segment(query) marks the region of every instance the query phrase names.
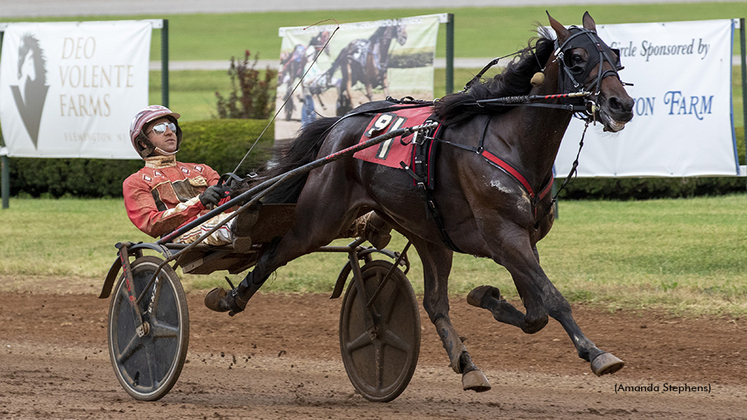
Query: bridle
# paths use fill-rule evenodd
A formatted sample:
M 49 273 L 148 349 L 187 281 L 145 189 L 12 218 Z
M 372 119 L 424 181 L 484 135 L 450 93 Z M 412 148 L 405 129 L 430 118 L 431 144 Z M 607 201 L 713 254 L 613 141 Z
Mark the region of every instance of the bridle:
M 593 94 L 599 94 L 602 81 L 605 77 L 614 76 L 620 79 L 618 72 L 624 68 L 620 63 L 619 50 L 612 49 L 603 42 L 595 32 L 588 29 L 573 26 L 569 28 L 571 35 L 559 47 L 556 39 L 555 61 L 559 63 L 560 71 L 558 88 L 561 93 L 579 92 L 584 90 L 586 84 L 594 86 Z M 573 65 L 571 51 L 577 48 L 582 48 L 587 51 L 589 56 L 584 66 Z M 588 78 L 592 69 L 598 64 L 598 74 L 592 81 L 584 83 Z M 604 69 L 604 61 L 610 63 L 610 68 Z
M 595 115 L 598 108 L 597 98 L 604 78 L 611 76 L 619 77 L 618 72 L 624 68 L 620 65 L 619 50 L 610 48 L 595 32 L 587 29 L 572 26 L 568 29 L 572 35 L 561 44 L 555 39 L 555 58 L 550 62 L 558 62 L 559 67 L 558 86 L 559 93 L 546 95 L 525 95 L 475 100 L 473 104 L 482 107 L 486 105 L 511 106 L 525 106 L 563 109 L 573 112 L 575 116 L 588 124 L 595 121 Z M 522 50 L 505 56 L 494 59 L 466 84 L 462 92 L 466 93 L 473 84 L 477 82 L 488 69 L 497 64 L 500 59 L 522 54 L 526 50 Z M 574 55 L 570 52 L 577 48 L 582 48 L 588 52 L 588 58 L 584 66 L 580 66 L 569 62 Z M 591 70 L 598 65 L 598 73 L 594 79 L 588 80 Z M 550 103 L 541 101 L 561 99 L 561 103 Z M 610 68 L 604 69 L 604 62 L 610 63 Z M 539 70 L 544 73 L 547 64 Z M 624 86 L 633 84 L 620 81 Z M 593 86 L 592 90 L 588 90 L 587 86 Z

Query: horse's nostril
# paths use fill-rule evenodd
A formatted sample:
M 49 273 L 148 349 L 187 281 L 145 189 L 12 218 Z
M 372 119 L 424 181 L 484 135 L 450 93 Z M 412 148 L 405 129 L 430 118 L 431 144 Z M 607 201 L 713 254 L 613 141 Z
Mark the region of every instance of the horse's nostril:
M 609 100 L 609 107 L 614 110 L 618 111 L 622 109 L 622 105 L 620 101 L 615 97 L 611 97 Z
M 628 100 L 622 100 L 617 97 L 610 97 L 608 101 L 608 105 L 610 109 L 619 112 L 624 112 L 626 113 L 632 111 L 634 104 L 632 97 Z

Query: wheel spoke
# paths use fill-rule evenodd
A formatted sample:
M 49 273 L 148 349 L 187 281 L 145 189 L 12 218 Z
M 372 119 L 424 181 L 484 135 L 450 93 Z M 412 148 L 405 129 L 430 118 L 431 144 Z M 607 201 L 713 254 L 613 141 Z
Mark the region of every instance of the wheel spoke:
M 151 314 L 157 314 L 158 305 L 160 300 L 161 291 L 163 286 L 163 282 L 161 281 L 160 274 L 154 282 L 153 289 L 153 294 L 151 298 L 152 300 Z M 156 315 L 151 315 L 154 316 Z
M 377 388 L 381 389 L 384 385 L 384 368 L 385 364 L 384 349 L 383 343 L 379 340 L 375 340 L 374 343 L 375 354 L 376 378 L 376 384 Z
M 132 357 L 133 354 L 142 347 L 143 343 L 139 336 L 136 334 L 134 334 L 123 350 L 117 354 L 117 360 L 119 364 L 123 364 Z
M 385 323 L 389 323 L 398 304 L 398 300 L 400 295 L 401 295 L 399 287 L 394 287 L 389 297 L 385 300 L 381 298 L 382 304 L 382 312 L 384 312 L 383 319 Z
M 385 344 L 403 352 L 408 353 L 411 351 L 412 346 L 406 342 L 401 339 L 389 329 L 386 329 L 383 336 L 382 341 Z
M 161 323 L 157 320 L 152 320 L 151 329 L 151 334 L 156 338 L 164 338 L 169 337 L 176 338 L 179 336 L 180 330 L 178 326 L 170 325 Z
M 157 357 L 159 352 L 155 350 L 152 346 L 146 345 L 144 347 L 146 354 L 146 359 L 147 374 L 151 384 L 151 389 L 156 389 L 158 386 L 160 378 L 156 375 L 158 375 L 157 369 L 158 365 Z
M 366 330 L 356 338 L 346 343 L 346 349 L 349 354 L 360 349 L 372 344 L 372 341 L 368 332 Z

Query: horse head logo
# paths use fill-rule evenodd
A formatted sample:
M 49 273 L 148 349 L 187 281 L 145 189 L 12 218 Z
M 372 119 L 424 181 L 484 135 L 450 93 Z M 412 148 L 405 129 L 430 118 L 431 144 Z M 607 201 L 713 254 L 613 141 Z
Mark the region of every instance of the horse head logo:
M 38 136 L 42 112 L 49 87 L 46 83 L 46 60 L 37 38 L 31 34 L 27 33 L 21 36 L 18 52 L 18 84 L 10 86 L 15 102 L 27 131 L 30 136 L 35 148 L 37 148 Z

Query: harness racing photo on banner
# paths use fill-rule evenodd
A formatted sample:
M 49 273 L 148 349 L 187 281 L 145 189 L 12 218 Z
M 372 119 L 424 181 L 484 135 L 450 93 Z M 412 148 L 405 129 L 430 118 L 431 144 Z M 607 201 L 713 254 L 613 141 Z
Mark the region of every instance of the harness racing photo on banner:
M 421 99 L 431 99 L 433 95 L 433 69 L 440 14 L 405 18 L 320 26 L 279 28 L 279 34 L 282 38 L 276 105 L 275 137 L 277 141 L 292 139 L 301 127 L 320 117 L 340 116 L 363 103 L 384 99 L 388 96 L 397 98 L 411 96 Z

